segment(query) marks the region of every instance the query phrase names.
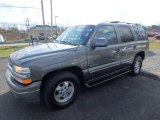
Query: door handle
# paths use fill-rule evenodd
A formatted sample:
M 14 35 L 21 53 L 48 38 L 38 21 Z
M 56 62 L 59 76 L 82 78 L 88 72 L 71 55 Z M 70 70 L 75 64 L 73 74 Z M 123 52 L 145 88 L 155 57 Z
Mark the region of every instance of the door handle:
M 133 49 L 136 49 L 136 46 L 133 46 Z
M 119 53 L 120 51 L 120 49 L 115 49 L 117 50 L 112 51 L 112 53 Z
M 120 49 L 117 49 L 116 51 L 117 53 L 120 52 Z

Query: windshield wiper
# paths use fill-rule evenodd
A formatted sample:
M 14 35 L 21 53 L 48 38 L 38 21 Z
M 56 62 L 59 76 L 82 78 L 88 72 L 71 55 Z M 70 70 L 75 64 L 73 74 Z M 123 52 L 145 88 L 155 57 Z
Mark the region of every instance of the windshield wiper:
M 74 44 L 73 44 L 67 41 L 59 41 L 59 43 L 60 43 L 64 44 L 62 43 L 70 45 L 76 45 Z
M 63 44 L 72 45 L 76 46 L 77 45 L 67 41 L 64 41 L 54 40 L 53 43 L 58 43 Z

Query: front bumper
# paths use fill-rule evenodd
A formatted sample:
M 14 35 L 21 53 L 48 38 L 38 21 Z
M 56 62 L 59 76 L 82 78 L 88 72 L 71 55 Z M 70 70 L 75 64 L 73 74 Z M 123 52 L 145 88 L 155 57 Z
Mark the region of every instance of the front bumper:
M 12 74 L 9 69 L 7 69 L 6 74 L 6 80 L 9 87 L 12 93 L 19 98 L 20 98 L 26 101 L 27 102 L 34 102 L 39 101 L 40 97 L 40 91 L 41 81 L 35 82 L 31 83 L 33 84 L 27 85 L 21 85 L 20 83 L 16 83 L 18 82 L 14 80 Z

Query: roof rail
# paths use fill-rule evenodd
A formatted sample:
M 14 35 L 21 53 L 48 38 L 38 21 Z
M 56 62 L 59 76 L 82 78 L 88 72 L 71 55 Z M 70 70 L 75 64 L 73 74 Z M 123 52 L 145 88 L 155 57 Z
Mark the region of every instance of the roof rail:
M 112 21 L 109 23 L 123 23 L 130 24 L 134 24 L 132 23 L 126 22 L 116 21 Z
M 120 21 L 110 21 L 110 23 L 120 23 Z
M 107 23 L 105 22 L 110 23 L 120 23 L 131 24 L 136 25 L 140 25 L 142 24 L 134 23 L 125 22 L 117 21 L 106 21 L 102 23 Z
M 105 22 L 101 22 L 104 23 L 119 23 L 121 21 L 103 21 Z

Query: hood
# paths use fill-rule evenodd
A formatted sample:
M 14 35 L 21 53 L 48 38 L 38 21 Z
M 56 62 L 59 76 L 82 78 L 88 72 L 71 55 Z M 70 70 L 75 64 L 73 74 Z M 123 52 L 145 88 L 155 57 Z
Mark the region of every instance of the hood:
M 20 64 L 28 59 L 33 60 L 44 57 L 44 56 L 46 57 L 50 55 L 52 55 L 56 53 L 63 52 L 67 52 L 71 50 L 76 50 L 77 46 L 73 46 L 64 44 L 54 43 L 49 43 L 45 44 L 33 46 L 30 46 L 23 49 L 17 51 L 11 54 L 10 57 L 11 61 L 15 63 L 16 64 Z

